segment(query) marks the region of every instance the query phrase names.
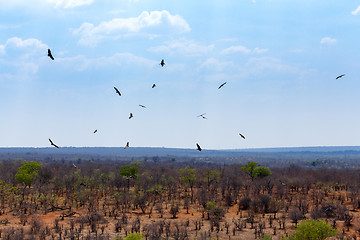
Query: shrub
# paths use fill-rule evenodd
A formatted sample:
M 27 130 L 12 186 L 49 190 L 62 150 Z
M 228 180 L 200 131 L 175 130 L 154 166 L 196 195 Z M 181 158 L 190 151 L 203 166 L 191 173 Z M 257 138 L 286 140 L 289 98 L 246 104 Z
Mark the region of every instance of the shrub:
M 337 234 L 337 230 L 331 227 L 328 222 L 327 222 L 323 220 L 303 220 L 298 224 L 297 228 L 293 234 L 287 239 L 292 240 L 322 240 L 327 238 L 328 237 L 334 236 Z
M 262 240 L 272 240 L 272 237 L 270 235 L 266 234 L 261 238 L 259 239 Z
M 130 234 L 126 236 L 125 240 L 140 240 L 144 239 L 144 238 L 143 234 L 135 233 L 130 233 Z

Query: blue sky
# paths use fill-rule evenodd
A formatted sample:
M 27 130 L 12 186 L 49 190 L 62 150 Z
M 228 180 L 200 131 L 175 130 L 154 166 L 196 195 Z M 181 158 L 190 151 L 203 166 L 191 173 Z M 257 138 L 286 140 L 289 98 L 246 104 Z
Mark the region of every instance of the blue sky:
M 360 101 L 360 0 L 320 0 L 316 1 L 300 0 L 182 1 L 128 0 L 16 0 L 10 1 L 0 0 L 0 109 L 1 147 L 48 147 L 48 137 L 60 146 L 94 146 L 123 147 L 128 140 L 133 147 L 162 147 L 195 148 L 197 142 L 205 149 L 222 149 L 268 147 L 324 146 L 360 145 L 360 114 L 358 110 Z M 54 61 L 47 57 L 47 48 L 52 50 Z M 117 87 L 122 94 L 120 98 L 112 87 Z M 208 119 L 196 117 L 205 112 Z M 161 59 L 165 59 L 166 66 L 159 66 Z M 217 89 L 222 82 L 228 82 L 223 88 Z M 339 74 L 346 74 L 342 79 L 335 79 Z M 130 111 L 135 116 L 128 120 Z M 245 141 L 238 133 L 245 135 Z

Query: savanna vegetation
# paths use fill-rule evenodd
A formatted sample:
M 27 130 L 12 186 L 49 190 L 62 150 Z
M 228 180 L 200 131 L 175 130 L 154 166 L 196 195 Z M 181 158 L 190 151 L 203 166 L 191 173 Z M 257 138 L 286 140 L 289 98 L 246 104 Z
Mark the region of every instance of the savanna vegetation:
M 310 168 L 292 166 L 283 168 L 262 166 L 255 162 L 228 165 L 204 163 L 200 161 L 178 163 L 174 160 L 164 161 L 131 161 L 126 162 L 112 161 L 42 161 L 38 162 L 18 159 L 0 161 L 0 239 L 7 239 L 323 239 L 330 237 L 341 239 L 360 239 L 359 211 L 360 207 L 360 169 Z

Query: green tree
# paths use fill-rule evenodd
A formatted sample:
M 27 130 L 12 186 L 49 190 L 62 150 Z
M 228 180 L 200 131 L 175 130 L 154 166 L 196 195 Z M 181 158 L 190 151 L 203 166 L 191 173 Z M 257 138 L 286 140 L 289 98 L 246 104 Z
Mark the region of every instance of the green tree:
M 144 239 L 144 235 L 139 233 L 132 233 L 128 234 L 125 238 L 118 237 L 114 239 L 116 240 L 142 240 Z
M 26 187 L 29 187 L 29 189 L 31 185 L 34 180 L 38 174 L 39 169 L 41 168 L 41 164 L 38 163 L 34 161 L 28 162 L 24 161 L 21 165 L 18 169 L 18 170 L 15 176 L 15 181 L 16 181 L 21 184 L 24 184 L 26 189 Z
M 266 167 L 262 166 L 257 166 L 258 163 L 252 161 L 249 163 L 244 165 L 241 169 L 245 172 L 251 177 L 252 181 L 255 179 L 260 177 L 260 178 L 268 176 L 272 174 L 270 169 Z
M 295 231 L 288 239 L 291 240 L 323 240 L 329 237 L 334 236 L 337 234 L 337 230 L 331 227 L 329 223 L 323 220 L 302 220 L 298 225 Z
M 267 234 L 263 234 L 265 235 L 261 238 L 259 239 L 262 240 L 272 240 L 272 237 L 269 235 Z
M 213 169 L 212 170 L 208 168 L 204 171 L 206 171 L 205 175 L 206 173 L 207 187 L 209 188 L 212 182 L 219 180 L 221 176 L 221 172 L 219 170 Z
M 143 234 L 135 233 L 130 233 L 130 234 L 126 236 L 125 240 L 140 240 L 144 239 L 144 235 Z
M 137 166 L 125 165 L 120 168 L 120 175 L 125 176 L 127 180 L 127 186 L 129 191 L 130 185 L 130 179 L 136 179 L 138 175 L 137 174 L 139 170 L 139 168 Z
M 189 185 L 189 186 L 191 190 L 191 201 L 193 201 L 193 188 L 196 178 L 196 169 L 192 168 L 191 168 L 188 166 L 184 167 L 186 168 L 179 169 L 180 175 L 180 179 Z
M 136 166 L 125 165 L 120 168 L 120 175 L 124 176 L 128 178 L 136 179 L 137 177 L 137 175 L 139 168 Z
M 206 210 L 205 208 L 206 212 L 207 210 L 208 220 L 210 219 L 210 212 L 215 209 L 216 205 L 217 204 L 213 201 L 210 201 L 206 203 Z
M 267 167 L 262 166 L 258 166 L 254 169 L 253 173 L 255 177 L 256 178 L 260 178 L 268 176 L 272 174 L 271 170 Z

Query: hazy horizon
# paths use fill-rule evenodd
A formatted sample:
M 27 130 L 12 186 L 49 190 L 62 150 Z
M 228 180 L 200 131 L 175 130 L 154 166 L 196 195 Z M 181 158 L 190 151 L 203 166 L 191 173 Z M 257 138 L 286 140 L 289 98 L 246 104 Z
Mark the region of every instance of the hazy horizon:
M 360 142 L 360 114 L 357 110 L 360 99 L 360 63 L 359 54 L 360 1 L 351 0 L 346 2 L 321 0 L 314 2 L 296 0 L 192 1 L 173 2 L 133 0 L 112 1 L 108 0 L 17 0 L 0 2 L 0 86 L 1 130 L 0 147 L 50 147 L 49 137 L 59 146 L 90 147 L 124 147 L 127 141 L 131 147 L 160 147 L 196 149 L 196 142 L 204 149 L 243 149 L 297 147 L 357 146 Z M 47 55 L 48 47 L 53 52 L 54 62 Z M 205 112 L 207 119 L 196 117 Z M 116 94 L 114 87 L 119 89 L 121 96 Z M 158 65 L 163 58 L 165 67 Z M 218 90 L 223 82 L 228 83 Z M 335 78 L 344 73 L 342 79 Z M 247 138 L 241 139 L 239 132 Z M 131 112 L 135 117 L 128 119 Z

